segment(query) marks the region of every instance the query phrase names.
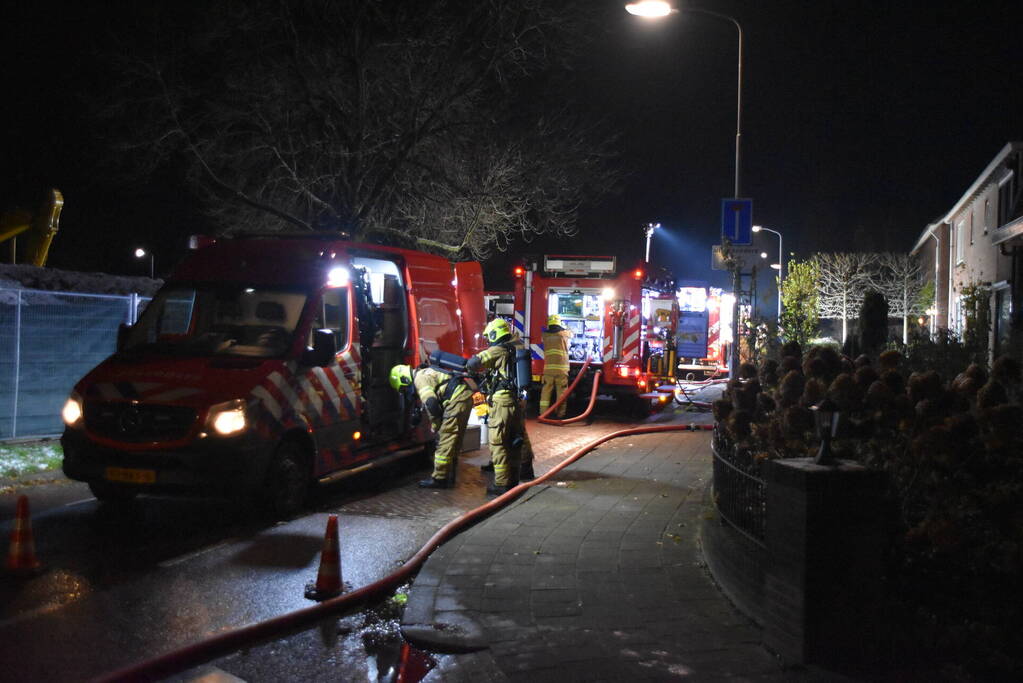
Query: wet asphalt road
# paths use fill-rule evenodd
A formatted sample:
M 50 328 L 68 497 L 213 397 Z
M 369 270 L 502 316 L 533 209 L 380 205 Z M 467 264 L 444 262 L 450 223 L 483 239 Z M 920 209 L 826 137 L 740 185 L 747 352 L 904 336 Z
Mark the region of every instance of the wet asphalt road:
M 31 521 L 37 555 L 47 568 L 44 574 L 28 580 L 4 577 L 0 583 L 0 660 L 18 665 L 0 667 L 0 681 L 81 681 L 212 634 L 311 605 L 303 596 L 305 583 L 315 579 L 328 512 L 339 512 L 343 580 L 358 587 L 385 576 L 409 557 L 441 526 L 462 511 L 452 506 L 437 507 L 421 515 L 348 513 L 345 505 L 363 506 L 380 497 L 405 496 L 425 470 L 421 462 L 407 462 L 385 480 L 364 478 L 320 496 L 312 513 L 293 520 L 268 524 L 243 507 L 226 502 L 143 498 L 124 506 L 100 505 L 83 485 L 71 482 L 33 488 Z M 4 539 L 12 527 L 13 496 L 4 496 Z
M 419 491 L 414 482 L 428 474 L 427 463 L 415 456 L 381 473 L 368 473 L 318 493 L 307 515 L 284 522 L 267 522 L 245 506 L 224 501 L 141 498 L 121 507 L 99 504 L 83 484 L 61 480 L 19 490 L 30 495 L 36 550 L 47 571 L 31 580 L 0 576 L 0 662 L 0 681 L 82 681 L 211 635 L 312 605 L 303 595 L 305 584 L 315 579 L 327 515 L 339 513 L 342 575 L 345 583 L 357 588 L 382 578 L 404 563 L 445 523 L 484 502 L 484 479 L 477 466 L 487 459 L 485 449 L 464 455 L 457 489 L 443 492 Z M 378 680 L 376 659 L 367 650 L 376 630 L 384 634 L 384 651 L 389 649 L 387 614 L 363 612 L 214 663 L 248 680 L 277 680 L 286 670 L 289 680 L 318 680 L 325 668 L 343 673 L 341 680 Z M 540 472 L 571 450 L 606 432 L 630 426 L 632 422 L 604 412 L 593 424 L 559 428 L 530 425 Z M 0 533 L 6 540 L 13 525 L 15 492 L 0 490 Z M 310 661 L 308 657 L 322 658 L 324 641 L 331 642 L 332 662 Z M 386 672 L 395 653 L 381 652 L 379 666 Z M 194 670 L 180 678 L 187 681 L 202 673 Z

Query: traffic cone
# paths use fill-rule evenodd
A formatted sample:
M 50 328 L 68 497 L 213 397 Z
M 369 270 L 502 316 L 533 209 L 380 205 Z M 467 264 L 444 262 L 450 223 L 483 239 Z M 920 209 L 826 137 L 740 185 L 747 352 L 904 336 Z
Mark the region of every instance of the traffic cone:
M 328 517 L 320 564 L 316 582 L 307 584 L 304 596 L 309 599 L 320 601 L 339 595 L 343 590 L 341 574 L 337 519 L 337 515 L 329 515 Z
M 36 557 L 33 537 L 29 515 L 29 503 L 26 495 L 20 495 L 17 501 L 16 520 L 10 538 L 10 544 L 6 567 L 9 573 L 20 576 L 31 576 L 41 572 L 41 564 Z

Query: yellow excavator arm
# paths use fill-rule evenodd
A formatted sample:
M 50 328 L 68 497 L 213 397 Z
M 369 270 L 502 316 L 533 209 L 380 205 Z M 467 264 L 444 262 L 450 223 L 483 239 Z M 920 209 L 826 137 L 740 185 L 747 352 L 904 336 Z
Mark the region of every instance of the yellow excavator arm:
M 62 193 L 54 188 L 49 191 L 41 209 L 34 215 L 26 211 L 13 211 L 4 213 L 0 218 L 0 243 L 23 236 L 25 246 L 20 250 L 25 261 L 40 267 L 45 265 L 51 243 L 58 230 L 59 220 L 64 201 Z M 16 241 L 12 243 L 12 263 L 17 261 L 18 251 Z

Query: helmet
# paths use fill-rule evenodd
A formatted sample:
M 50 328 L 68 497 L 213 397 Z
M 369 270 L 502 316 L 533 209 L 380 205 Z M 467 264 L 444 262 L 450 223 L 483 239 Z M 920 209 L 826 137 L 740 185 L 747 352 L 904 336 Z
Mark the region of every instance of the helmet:
M 498 317 L 488 323 L 484 329 L 483 333 L 485 338 L 491 343 L 499 342 L 502 339 L 511 335 L 511 329 L 506 319 Z
M 396 365 L 391 370 L 389 376 L 389 382 L 392 388 L 399 391 L 404 388 L 412 385 L 412 375 L 410 365 Z
M 547 326 L 550 327 L 558 326 L 559 327 L 564 327 L 562 320 L 558 314 L 553 314 L 548 317 L 547 322 Z

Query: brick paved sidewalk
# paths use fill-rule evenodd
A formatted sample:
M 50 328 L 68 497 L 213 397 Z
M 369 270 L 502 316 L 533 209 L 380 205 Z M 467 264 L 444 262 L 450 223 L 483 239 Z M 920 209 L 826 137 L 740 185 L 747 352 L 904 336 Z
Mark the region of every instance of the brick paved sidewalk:
M 600 447 L 545 484 L 534 487 L 512 505 L 451 540 L 431 556 L 413 584 L 401 627 L 411 643 L 431 652 L 462 652 L 438 657 L 438 667 L 427 676 L 429 681 L 597 681 L 753 679 L 775 681 L 838 680 L 833 676 L 810 670 L 782 670 L 777 660 L 759 645 L 759 630 L 731 606 L 714 585 L 702 563 L 697 538 L 700 518 L 710 510 L 706 497 L 711 470 L 707 432 L 683 432 L 619 438 Z

